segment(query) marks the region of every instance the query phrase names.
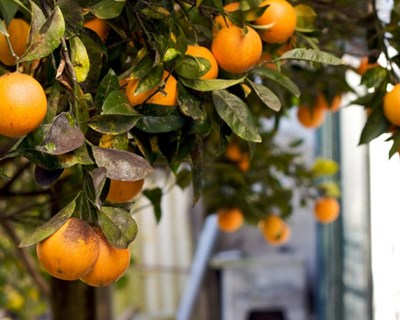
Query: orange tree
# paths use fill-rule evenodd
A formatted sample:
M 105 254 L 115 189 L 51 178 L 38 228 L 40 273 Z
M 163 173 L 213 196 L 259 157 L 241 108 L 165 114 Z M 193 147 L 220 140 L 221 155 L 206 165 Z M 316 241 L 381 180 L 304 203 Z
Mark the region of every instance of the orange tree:
M 300 140 L 283 147 L 274 141 L 282 119 L 288 115 L 289 109 L 316 96 L 315 75 L 335 74 L 335 88 L 343 92 L 350 89 L 344 84 L 342 60 L 327 52 L 336 48 L 323 38 L 313 6 L 283 1 L 242 1 L 229 5 L 220 0 L 206 1 L 178 0 L 174 1 L 46 0 L 0 2 L 0 52 L 8 52 L 1 61 L 0 116 L 0 203 L 3 209 L 0 218 L 2 228 L 12 243 L 21 247 L 18 251 L 25 267 L 42 293 L 51 296 L 55 318 L 89 319 L 95 317 L 95 305 L 85 311 L 84 304 L 95 296 L 83 282 L 90 283 L 84 274 L 74 279 L 83 281 L 66 282 L 52 277 L 50 290 L 28 250 L 35 244 L 40 247 L 75 219 L 87 221 L 110 256 L 117 250 L 126 250 L 136 237 L 138 228 L 134 219 L 131 204 L 156 166 L 167 167 L 175 176 L 179 187 L 193 186 L 194 204 L 202 197 L 208 214 L 235 205 L 243 214 L 245 222 L 256 225 L 272 214 L 288 219 L 292 212 L 293 188 L 302 191 L 302 204 L 323 195 L 338 197 L 338 187 L 319 178 L 334 175 L 338 168 L 328 160 L 321 160 L 312 167 L 306 166 L 298 148 Z M 157 220 L 161 219 L 160 203 L 164 189 L 143 189 L 143 195 L 151 200 Z M 23 20 L 30 26 L 28 34 L 15 37 L 12 26 L 15 19 Z M 45 93 L 46 112 L 41 115 L 42 103 L 32 111 L 32 107 Z M 30 82 L 40 83 L 34 95 L 28 90 Z M 7 82 L 10 77 L 19 79 L 23 73 L 29 80 Z M 237 144 L 236 158 L 228 150 L 232 144 Z M 370 79 L 375 69 L 365 72 L 365 79 Z M 95 260 L 107 264 L 100 252 Z M 291 181 L 290 187 L 282 183 L 282 177 Z M 328 102 L 332 102 L 333 96 L 329 91 Z M 206 52 L 198 50 L 198 46 L 206 48 Z M 85 238 L 83 230 L 77 238 Z M 326 82 L 321 91 L 330 86 Z M 319 50 L 319 44 L 328 50 Z

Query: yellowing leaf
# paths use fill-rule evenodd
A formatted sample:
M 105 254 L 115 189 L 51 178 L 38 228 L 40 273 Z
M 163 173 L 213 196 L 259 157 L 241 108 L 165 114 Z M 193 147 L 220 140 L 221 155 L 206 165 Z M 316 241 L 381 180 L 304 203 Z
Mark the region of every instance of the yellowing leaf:
M 331 175 L 335 174 L 338 170 L 339 166 L 336 162 L 330 159 L 318 158 L 314 163 L 312 169 L 314 176 L 318 176 Z
M 88 54 L 86 49 L 82 41 L 78 37 L 74 37 L 69 40 L 71 48 L 71 61 L 74 67 L 75 72 L 77 81 L 80 83 L 86 80 L 90 67 L 90 62 Z

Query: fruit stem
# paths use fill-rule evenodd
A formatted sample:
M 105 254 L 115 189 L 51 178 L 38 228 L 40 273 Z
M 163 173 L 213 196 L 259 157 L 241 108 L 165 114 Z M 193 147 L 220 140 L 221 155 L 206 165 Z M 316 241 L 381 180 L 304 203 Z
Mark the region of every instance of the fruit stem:
M 19 64 L 18 59 L 19 61 L 19 56 L 15 53 L 12 47 L 12 46 L 8 33 L 6 36 L 5 34 L 5 38 L 9 49 L 11 54 L 16 60 L 16 70 L 19 70 Z

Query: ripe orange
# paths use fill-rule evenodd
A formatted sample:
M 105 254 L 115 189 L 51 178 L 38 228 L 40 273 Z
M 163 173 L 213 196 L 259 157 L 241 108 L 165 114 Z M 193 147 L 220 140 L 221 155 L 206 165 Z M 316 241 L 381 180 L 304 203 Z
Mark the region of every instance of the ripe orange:
M 100 38 L 103 42 L 106 40 L 110 31 L 110 26 L 103 19 L 95 18 L 84 23 L 84 27 L 90 29 L 95 32 Z
M 164 82 L 164 87 L 159 92 L 155 93 L 157 90 L 157 86 L 143 93 L 135 94 L 135 91 L 139 82 L 139 79 L 133 79 L 129 81 L 126 90 L 126 94 L 130 103 L 132 107 L 139 105 L 145 102 L 148 103 L 157 104 L 167 106 L 176 106 L 178 102 L 177 97 L 177 81 L 173 75 L 171 75 L 166 71 L 164 71 L 162 78 Z M 169 78 L 166 80 L 167 76 Z
M 327 108 L 329 110 L 329 106 L 324 96 L 320 94 L 316 98 L 313 108 L 309 108 L 307 105 L 303 105 L 298 108 L 297 117 L 299 121 L 304 127 L 309 128 L 316 128 L 320 126 L 324 122 Z
M 397 126 L 400 126 L 400 84 L 396 84 L 391 91 L 386 93 L 383 100 L 383 111 L 385 116 L 389 122 Z
M 330 197 L 323 197 L 316 201 L 314 209 L 315 216 L 316 220 L 322 223 L 326 224 L 332 222 L 338 218 L 340 211 L 340 207 L 339 203 L 336 198 Z
M 250 157 L 248 153 L 244 153 L 241 159 L 240 160 L 237 164 L 238 168 L 243 172 L 247 172 L 250 168 Z
M 328 110 L 332 112 L 336 112 L 340 109 L 342 100 L 342 96 L 339 94 L 334 97 L 330 106 L 328 106 Z
M 267 0 L 262 2 L 260 6 L 264 6 L 269 5 L 269 6 L 262 15 L 253 22 L 257 25 L 266 25 L 273 24 L 271 27 L 265 30 L 260 30 L 259 32 L 262 40 L 268 43 L 282 43 L 288 40 L 293 34 L 295 30 L 297 22 L 297 17 L 296 12 L 293 6 L 288 2 L 284 0 Z
M 217 15 L 214 20 L 213 31 L 213 35 L 215 36 L 217 32 L 223 28 L 229 27 L 233 24 L 232 23 L 226 16 L 224 20 L 224 17 L 220 15 Z M 224 9 L 225 13 L 228 13 L 236 11 L 240 9 L 240 2 L 236 1 L 238 2 L 232 2 L 224 6 Z
M 41 265 L 48 273 L 57 278 L 65 280 L 76 280 L 86 275 L 93 267 L 98 257 L 100 248 L 98 237 L 90 225 L 86 222 L 77 218 L 70 218 L 63 226 L 47 238 L 42 241 L 37 243 L 36 250 L 38 259 Z
M 378 64 L 376 63 L 369 63 L 369 59 L 367 56 L 360 58 L 360 63 L 358 67 L 356 68 L 356 72 L 361 75 L 361 76 L 365 74 L 365 72 L 374 67 L 378 66 Z
M 28 23 L 24 20 L 17 18 L 13 18 L 10 22 L 7 28 L 11 45 L 14 52 L 17 56 L 21 56 L 25 52 L 28 39 L 29 31 L 30 27 Z M 3 34 L 0 34 L 0 61 L 6 65 L 10 66 L 15 65 L 16 61 L 15 57 L 12 56 L 11 52 L 7 43 L 6 38 Z
M 224 209 L 220 209 L 217 213 L 218 217 L 218 225 L 219 229 L 223 231 L 228 233 L 236 231 L 241 227 L 244 222 L 244 219 L 243 214 L 241 210 L 237 208 L 222 208 Z
M 275 240 L 280 237 L 281 234 L 283 230 L 285 224 L 284 220 L 277 215 L 273 214 L 270 214 L 264 219 L 259 222 L 259 228 L 265 239 L 270 239 Z
M 95 227 L 94 229 L 98 237 L 100 248 L 98 257 L 93 267 L 88 274 L 81 278 L 82 281 L 91 286 L 98 287 L 107 286 L 120 279 L 127 270 L 130 263 L 130 252 L 129 248 L 121 249 L 113 247 L 99 227 Z
M 239 147 L 237 143 L 233 142 L 229 143 L 225 151 L 225 157 L 229 160 L 235 162 L 237 162 L 241 160 L 243 156 L 243 152 L 242 151 Z
M 263 235 L 266 242 L 267 242 L 271 245 L 282 245 L 288 242 L 290 238 L 291 234 L 291 230 L 290 226 L 286 223 L 284 222 L 282 226 L 281 230 L 278 234 L 273 237 L 271 237 L 264 233 Z
M 118 203 L 122 203 L 131 201 L 142 189 L 144 184 L 144 178 L 136 181 L 129 181 L 111 180 L 108 194 L 106 200 L 111 202 Z
M 233 25 L 228 28 L 221 29 L 212 40 L 212 51 L 218 63 L 219 67 L 231 73 L 236 74 L 247 72 L 256 65 L 260 58 L 262 53 L 262 42 L 257 32 L 250 27 L 246 27 L 246 31 L 236 26 Z
M 19 137 L 28 134 L 37 128 L 43 120 L 47 111 L 47 99 L 44 91 L 40 83 L 31 76 L 17 72 L 8 73 L 0 77 L 0 134 L 9 137 Z
M 210 68 L 207 72 L 207 73 L 202 76 L 201 79 L 216 79 L 218 76 L 218 64 L 214 56 L 211 51 L 207 48 L 202 46 L 194 45 L 188 45 L 187 49 L 186 54 L 195 57 L 199 57 L 204 58 L 208 60 L 210 64 Z

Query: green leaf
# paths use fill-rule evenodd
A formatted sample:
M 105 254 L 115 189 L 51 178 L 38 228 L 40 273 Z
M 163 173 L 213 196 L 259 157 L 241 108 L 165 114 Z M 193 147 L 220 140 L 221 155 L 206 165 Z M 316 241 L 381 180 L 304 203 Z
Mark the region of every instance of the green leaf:
M 40 29 L 45 23 L 46 22 L 46 18 L 43 12 L 40 7 L 39 7 L 32 1 L 30 1 L 31 11 L 31 20 L 29 36 L 28 41 L 28 47 L 34 41 L 35 37 L 39 34 L 40 30 Z
M 368 88 L 377 88 L 386 80 L 388 76 L 388 71 L 384 68 L 380 67 L 377 67 L 373 68 L 368 69 L 362 78 L 361 84 L 366 86 Z
M 94 193 L 93 197 L 94 203 L 97 209 L 101 208 L 102 203 L 100 199 L 104 191 L 104 187 L 106 183 L 107 180 L 106 175 L 106 169 L 104 168 L 95 168 L 94 170 L 90 171 L 89 170 L 89 175 L 92 189 Z
M 152 5 L 151 7 L 142 9 L 141 12 L 145 15 L 151 18 L 158 19 L 166 19 L 166 17 L 170 16 L 170 12 L 165 8 L 161 6 Z
M 272 61 L 287 60 L 300 60 L 320 63 L 334 65 L 340 65 L 344 64 L 343 60 L 334 56 L 331 54 L 323 51 L 311 49 L 297 48 L 299 49 L 294 49 L 286 52 L 278 58 Z
M 85 139 L 83 134 L 79 128 L 75 126 L 74 120 L 69 113 L 62 112 L 55 118 L 51 126 L 49 131 L 46 135 L 44 141 L 40 145 L 36 147 L 39 151 L 53 155 L 61 155 L 76 149 L 83 145 Z
M 193 206 L 195 205 L 201 196 L 204 184 L 204 174 L 203 170 L 204 166 L 203 151 L 202 153 L 203 148 L 201 139 L 197 138 L 195 142 L 195 147 L 191 149 L 190 156 L 192 175 L 193 197 Z
M 32 40 L 25 52 L 19 59 L 19 62 L 30 61 L 44 57 L 51 53 L 59 46 L 65 31 L 65 24 L 62 13 L 57 5 L 54 10 L 49 17 L 41 27 L 38 33 L 32 37 Z
M 138 94 L 146 92 L 154 88 L 160 84 L 163 75 L 164 69 L 163 65 L 159 64 L 154 66 L 153 66 L 149 72 L 142 78 L 140 79 L 136 88 L 134 94 Z
M 110 207 L 102 207 L 98 212 L 98 220 L 104 234 L 108 240 L 114 247 L 122 249 L 127 248 L 135 239 L 137 235 L 138 231 L 137 225 L 135 220 L 131 216 L 129 212 L 120 208 Z
M 190 79 L 198 79 L 202 76 L 208 72 L 211 67 L 210 63 L 207 59 L 199 57 L 189 56 L 191 55 L 187 55 L 181 59 L 175 66 L 175 70 L 178 75 L 185 78 Z
M 143 191 L 143 195 L 150 200 L 151 204 L 153 205 L 155 217 L 158 223 L 161 219 L 162 215 L 161 204 L 162 194 L 162 190 L 159 188 L 155 188 L 153 189 L 147 189 Z
M 178 94 L 179 108 L 182 113 L 186 116 L 190 117 L 195 120 L 201 119 L 205 116 L 205 112 L 202 109 L 202 101 L 195 95 L 190 94 L 187 89 L 183 86 L 181 82 L 178 82 Z
M 290 92 L 297 97 L 301 96 L 300 95 L 300 91 L 296 84 L 289 78 L 283 75 L 281 72 L 264 67 L 256 67 L 258 68 L 254 68 L 251 72 L 260 76 L 264 78 L 269 79 L 277 83 L 285 88 Z
M 111 92 L 119 90 L 119 83 L 118 78 L 114 71 L 115 70 L 109 69 L 108 73 L 104 76 L 99 85 L 96 91 L 96 95 L 94 100 L 94 104 L 96 108 L 98 111 L 103 104 L 106 98 Z M 103 111 L 104 113 L 104 109 L 103 107 Z
M 86 49 L 82 41 L 78 37 L 74 37 L 69 40 L 71 51 L 71 61 L 75 71 L 77 81 L 80 83 L 86 80 L 90 69 L 90 63 L 88 54 Z
M 107 115 L 117 115 L 134 116 L 138 116 L 138 114 L 135 110 L 131 108 L 127 96 L 123 92 L 118 89 L 117 90 L 110 92 L 106 98 L 103 104 L 102 109 L 102 114 Z
M 15 15 L 18 10 L 18 3 L 12 0 L 4 0 L 0 1 L 0 11 L 1 15 L 6 22 L 8 24 Z
M 35 169 L 34 174 L 36 183 L 40 186 L 49 186 L 59 178 L 60 176 L 64 171 L 64 169 L 49 170 L 47 169 L 42 168 L 39 166 L 35 166 Z
M 137 128 L 145 132 L 150 133 L 162 133 L 174 131 L 179 129 L 183 127 L 186 123 L 186 119 L 181 116 L 182 115 L 176 114 L 171 115 L 161 116 L 149 116 L 145 115 L 140 118 L 136 125 Z
M 190 170 L 184 168 L 177 173 L 176 178 L 176 184 L 182 189 L 184 189 L 189 186 L 192 180 L 192 174 Z
M 367 121 L 362 130 L 360 138 L 359 145 L 368 143 L 382 134 L 386 132 L 389 127 L 389 123 L 385 117 L 383 113 L 383 108 L 374 108 L 371 114 L 368 116 Z
M 141 115 L 127 115 L 105 114 L 101 114 L 103 115 L 98 115 L 91 118 L 87 123 L 89 127 L 98 132 L 105 134 L 116 135 L 121 134 L 128 131 L 134 127 L 137 123 L 141 117 Z
M 174 48 L 168 48 L 166 52 L 164 54 L 162 61 L 165 63 L 173 60 L 177 57 L 181 55 L 181 52 L 178 50 Z
M 266 106 L 277 112 L 281 109 L 281 103 L 279 99 L 270 89 L 263 85 L 259 84 L 257 84 L 249 80 L 248 81 L 248 82 L 253 89 L 256 94 Z
M 256 124 L 246 104 L 239 98 L 235 95 L 224 90 L 217 90 L 212 93 L 214 103 L 216 110 L 219 115 L 227 124 L 237 135 L 245 140 L 255 142 L 261 142 L 261 137 L 258 133 L 258 129 Z
M 89 8 L 90 12 L 93 14 L 98 18 L 103 19 L 110 19 L 118 17 L 121 13 L 125 5 L 126 0 L 103 0 L 90 7 Z
M 44 224 L 37 228 L 29 235 L 23 239 L 19 245 L 19 247 L 26 247 L 37 243 L 47 238 L 64 225 L 74 212 L 76 204 L 76 198 Z
M 337 172 L 339 168 L 338 164 L 334 160 L 322 158 L 317 158 L 314 163 L 312 167 L 311 171 L 315 177 L 326 176 L 333 175 Z
M 92 146 L 93 155 L 98 167 L 103 167 L 107 169 L 107 177 L 114 180 L 133 181 L 146 178 L 148 176 L 154 173 L 154 170 L 145 159 L 133 153 L 125 151 L 108 149 Z
M 143 58 L 138 61 L 131 72 L 132 78 L 136 79 L 140 79 L 146 75 L 151 69 L 154 63 L 154 56 L 153 58 L 151 54 L 146 54 Z M 139 56 L 141 52 L 147 53 L 147 50 L 144 48 L 139 51 L 138 56 Z
M 389 151 L 389 159 L 394 155 L 399 153 L 400 151 L 400 131 L 396 131 L 390 138 L 385 141 L 393 141 L 393 143 L 391 148 Z
M 59 82 L 55 82 L 51 89 L 50 93 L 47 100 L 47 110 L 45 119 L 43 123 L 47 124 L 52 122 L 55 117 L 56 116 L 59 109 L 61 97 L 62 88 Z
M 231 79 L 227 80 L 221 79 L 214 79 L 210 80 L 200 79 L 192 79 L 180 78 L 180 80 L 184 86 L 199 91 L 205 92 L 209 91 L 222 90 L 243 82 L 245 78 L 246 77 L 241 77 L 243 78 L 235 79 Z

